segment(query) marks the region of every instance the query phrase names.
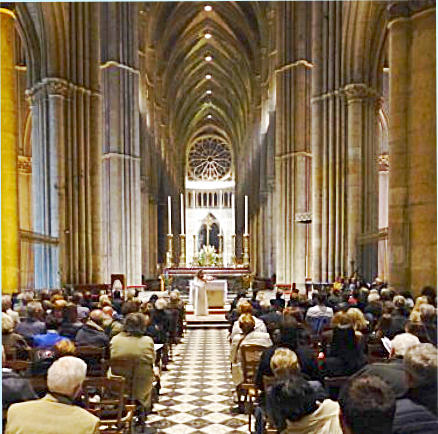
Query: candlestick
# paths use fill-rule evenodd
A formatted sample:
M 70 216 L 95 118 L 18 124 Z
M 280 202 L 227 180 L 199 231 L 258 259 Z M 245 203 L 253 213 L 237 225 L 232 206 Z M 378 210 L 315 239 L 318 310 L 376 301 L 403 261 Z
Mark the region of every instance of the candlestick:
M 245 231 L 245 235 L 248 234 L 248 197 L 249 196 L 245 195 Z
M 172 234 L 172 225 L 171 208 L 171 196 L 168 196 L 168 234 Z
M 185 242 L 186 238 L 185 234 L 181 234 L 180 237 L 180 252 L 179 267 L 180 267 L 184 268 L 186 265 L 186 244 Z
M 181 192 L 180 196 L 181 218 L 181 234 L 185 234 L 185 220 L 184 201 L 184 197 L 182 193 Z

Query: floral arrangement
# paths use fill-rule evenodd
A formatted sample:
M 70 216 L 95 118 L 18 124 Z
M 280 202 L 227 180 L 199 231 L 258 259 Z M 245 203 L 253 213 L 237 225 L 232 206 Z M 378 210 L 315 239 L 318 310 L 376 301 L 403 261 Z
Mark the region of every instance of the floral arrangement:
M 214 247 L 209 245 L 204 245 L 198 254 L 198 264 L 202 266 L 214 266 L 218 265 L 219 257 L 219 256 L 216 252 Z

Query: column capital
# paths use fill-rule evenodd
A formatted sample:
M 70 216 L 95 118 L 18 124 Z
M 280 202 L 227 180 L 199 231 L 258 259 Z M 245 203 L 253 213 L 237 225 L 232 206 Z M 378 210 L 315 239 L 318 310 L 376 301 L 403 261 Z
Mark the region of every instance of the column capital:
M 45 96 L 60 96 L 66 98 L 70 95 L 71 89 L 70 83 L 67 80 L 53 77 L 54 78 L 45 78 L 41 81 L 35 84 L 32 88 L 28 89 L 25 93 L 28 100 L 31 105 L 33 105 L 41 98 Z
M 347 85 L 343 88 L 343 92 L 342 92 L 348 103 L 370 99 L 377 99 L 381 96 L 376 91 L 363 83 L 353 83 Z
M 391 2 L 387 7 L 387 14 L 389 22 L 396 19 L 403 18 L 408 18 L 414 14 L 421 12 L 427 9 L 435 8 L 436 4 L 435 0 L 409 0 L 407 1 L 395 1 Z

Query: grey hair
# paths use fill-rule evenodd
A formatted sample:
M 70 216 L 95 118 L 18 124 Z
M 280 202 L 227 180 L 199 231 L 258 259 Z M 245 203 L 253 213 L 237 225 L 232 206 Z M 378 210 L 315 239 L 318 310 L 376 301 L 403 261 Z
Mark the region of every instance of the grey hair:
M 167 301 L 163 298 L 158 298 L 156 302 L 155 303 L 155 308 L 158 310 L 164 310 L 167 306 Z
M 428 322 L 433 321 L 436 314 L 436 310 L 434 306 L 430 304 L 421 304 L 419 310 L 420 308 L 420 315 L 422 322 Z
M 380 297 L 378 293 L 370 293 L 367 298 L 367 301 L 368 303 L 373 302 L 380 300 Z
M 406 298 L 401 295 L 397 295 L 393 298 L 393 302 L 396 307 L 404 307 L 406 304 Z
M 436 382 L 438 350 L 435 346 L 429 343 L 424 343 L 413 346 L 407 350 L 404 359 L 404 366 L 413 379 L 415 386 L 423 386 L 429 383 Z
M 402 333 L 397 335 L 393 338 L 391 342 L 392 350 L 395 355 L 400 357 L 404 357 L 408 349 L 420 343 L 418 337 L 410 333 Z
M 48 370 L 47 375 L 47 385 L 50 392 L 62 394 L 71 397 L 81 385 L 86 378 L 87 366 L 85 362 L 77 357 L 69 356 L 65 356 L 55 361 Z
M 33 317 L 39 312 L 43 310 L 42 305 L 40 302 L 32 301 L 33 302 L 29 302 L 26 307 L 26 312 L 29 317 Z

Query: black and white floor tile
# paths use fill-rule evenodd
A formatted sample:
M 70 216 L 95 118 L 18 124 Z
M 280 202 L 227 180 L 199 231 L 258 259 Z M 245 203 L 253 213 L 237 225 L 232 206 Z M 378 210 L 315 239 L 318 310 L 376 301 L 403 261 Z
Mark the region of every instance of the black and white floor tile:
M 226 433 L 248 433 L 248 415 L 234 415 L 231 410 L 235 405 L 233 398 L 233 384 L 231 378 L 229 356 L 229 343 L 227 339 L 227 329 L 194 329 L 187 332 L 182 343 L 175 348 L 173 359 L 173 363 L 169 365 L 169 371 L 162 374 L 161 389 L 159 403 L 154 404 L 154 413 L 149 415 L 147 419 L 147 428 L 158 433 L 178 433 L 182 434 L 195 433 L 219 434 Z

